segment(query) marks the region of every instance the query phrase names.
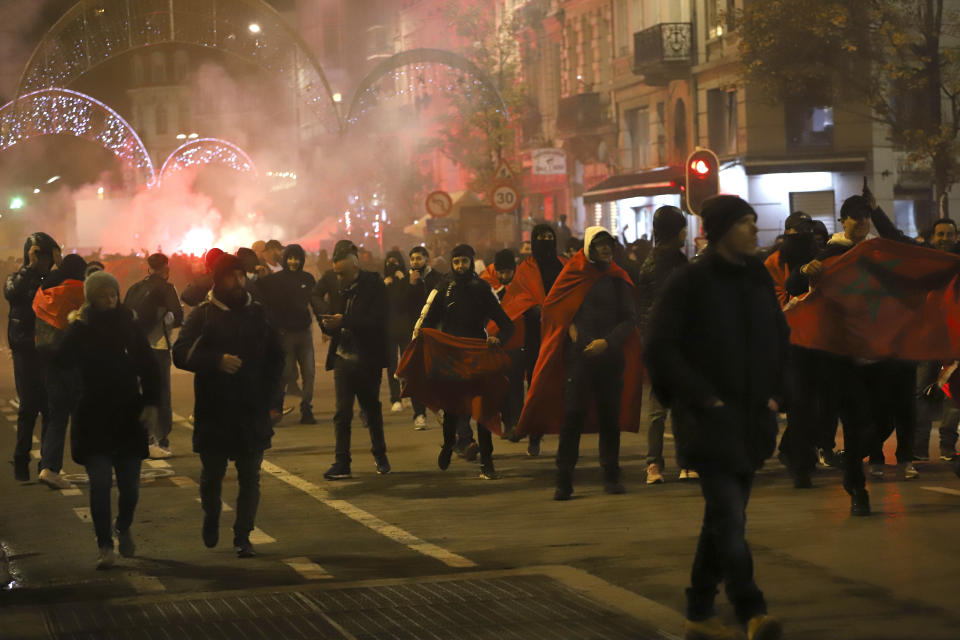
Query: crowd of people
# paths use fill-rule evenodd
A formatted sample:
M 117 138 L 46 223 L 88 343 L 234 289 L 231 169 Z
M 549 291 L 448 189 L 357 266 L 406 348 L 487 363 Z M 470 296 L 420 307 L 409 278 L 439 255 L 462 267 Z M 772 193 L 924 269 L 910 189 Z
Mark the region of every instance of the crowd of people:
M 100 568 L 114 563 L 114 536 L 122 557 L 136 553 L 131 533 L 142 459 L 171 457 L 171 367 L 194 372 L 193 446 L 202 463 L 200 488 L 205 546 L 218 545 L 222 482 L 230 460 L 236 466 L 239 489 L 232 544 L 240 558 L 255 555 L 250 541 L 260 496 L 260 468 L 289 394 L 299 397 L 299 423 L 314 425 L 314 324 L 323 334 L 335 389 L 335 458 L 324 478 L 334 481 L 352 477 L 351 434 L 355 401 L 369 436 L 377 474 L 391 473 L 380 397 L 386 369 L 391 413 L 409 411 L 411 428 L 424 431 L 435 418 L 443 427 L 437 467 L 447 471 L 454 455 L 480 463 L 480 478 L 495 481 L 494 436 L 526 442 L 529 456 L 538 456 L 544 434 L 558 434 L 554 500 L 571 500 L 582 433 L 598 432 L 605 492 L 625 493 L 619 458 L 621 432 L 639 432 L 644 379 L 648 379 L 646 485 L 665 482 L 664 435 L 669 417 L 675 436 L 680 480 L 700 480 L 706 508 L 687 596 L 687 638 L 739 638 L 714 616 L 714 596 L 722 581 L 750 639 L 779 638 L 781 622 L 768 615 L 745 538 L 745 516 L 754 474 L 777 450 L 778 415 L 787 414 L 778 454 L 798 489 L 809 488 L 817 465 L 841 467 L 852 516 L 871 513 L 863 460 L 874 477 L 884 474 L 882 444 L 895 431 L 899 471 L 906 480 L 920 475 L 914 461 L 926 460 L 932 421 L 940 419 L 941 458 L 954 460 L 960 412 L 940 392 L 943 362 L 869 361 L 792 345 L 785 311 L 817 287 L 829 261 L 866 240 L 872 225 L 882 238 L 960 254 L 955 222 L 938 219 L 922 242 L 902 234 L 867 192 L 844 201 L 836 235 L 804 213 L 791 213 L 775 248 L 759 251 L 755 211 L 735 195 L 711 198 L 700 213 L 707 247 L 690 258 L 684 253 L 688 218 L 677 207 L 663 206 L 653 217 L 653 242 L 622 243 L 604 227 L 587 227 L 583 240 L 559 234 L 556 226 L 537 224 L 518 253 L 504 248 L 482 262 L 471 245 L 459 244 L 446 256 L 432 256 L 425 246 L 387 252 L 381 270 L 370 253 L 343 239 L 311 264 L 302 247 L 269 240 L 229 254 L 212 247 L 200 262 L 155 252 L 146 259 L 147 276 L 122 284 L 116 263 L 65 255 L 53 237 L 35 232 L 25 243 L 22 265 L 7 277 L 4 292 L 10 306 L 8 333 L 19 403 L 14 469 L 16 480 L 29 481 L 31 440 L 38 417 L 42 418 L 39 480 L 56 489 L 70 486 L 61 473 L 69 422 L 72 458 L 87 469 Z M 119 496 L 117 518 L 111 521 L 111 485 L 114 472 Z M 836 449 L 838 424 L 842 424 L 843 450 Z

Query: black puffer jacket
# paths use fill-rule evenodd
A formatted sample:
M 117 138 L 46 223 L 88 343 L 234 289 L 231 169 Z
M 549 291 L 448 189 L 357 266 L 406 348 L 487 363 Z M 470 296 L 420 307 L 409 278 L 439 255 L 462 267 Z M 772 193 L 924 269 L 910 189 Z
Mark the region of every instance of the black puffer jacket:
M 218 301 L 211 290 L 207 300 L 190 313 L 173 348 L 173 361 L 178 368 L 194 372 L 195 409 L 194 450 L 200 453 L 225 453 L 234 456 L 241 452 L 256 452 L 270 448 L 273 432 L 269 413 L 273 392 L 279 383 L 284 364 L 284 355 L 278 333 L 269 323 L 264 309 L 247 294 L 246 304 L 234 310 Z M 244 363 L 234 375 L 223 372 L 219 367 L 223 354 L 238 355 Z
M 687 257 L 678 249 L 667 249 L 660 247 L 655 247 L 644 261 L 639 270 L 637 285 L 638 303 L 638 322 L 641 335 L 646 336 L 651 312 L 670 276 L 677 270 L 688 264 Z
M 91 455 L 117 455 L 144 458 L 148 455 L 146 427 L 139 420 L 144 405 L 159 405 L 160 385 L 160 372 L 147 339 L 135 323 L 132 312 L 121 305 L 116 309 L 99 313 L 87 306 L 74 313 L 60 349 L 55 356 L 55 363 L 64 367 L 78 367 L 81 383 L 76 419 L 71 429 L 72 458 L 80 465 Z
M 771 277 L 761 262 L 753 257 L 743 266 L 732 264 L 709 251 L 695 263 L 679 271 L 670 279 L 652 313 L 643 356 L 657 397 L 674 411 L 678 459 L 681 467 L 747 473 L 760 467 L 773 451 L 777 433 L 776 415 L 766 406 L 771 398 L 783 405 L 787 382 L 789 328 L 774 293 Z M 724 407 L 711 407 L 716 399 L 724 402 Z
M 266 308 L 270 319 L 274 326 L 282 332 L 295 332 L 307 330 L 312 326 L 311 307 L 311 299 L 316 283 L 315 278 L 303 269 L 305 261 L 305 253 L 299 245 L 291 244 L 285 248 L 282 261 L 284 267 L 282 271 L 267 276 L 257 282 L 257 289 Z M 293 272 L 287 267 L 287 259 L 292 256 L 300 259 L 300 267 Z

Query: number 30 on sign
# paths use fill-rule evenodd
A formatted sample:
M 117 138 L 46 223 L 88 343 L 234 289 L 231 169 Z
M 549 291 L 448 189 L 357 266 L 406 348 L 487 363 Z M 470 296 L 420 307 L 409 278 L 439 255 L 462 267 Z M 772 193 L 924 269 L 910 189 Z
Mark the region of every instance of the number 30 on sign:
M 519 203 L 519 195 L 516 187 L 510 184 L 496 184 L 491 192 L 491 198 L 493 206 L 502 213 L 508 213 L 514 210 Z

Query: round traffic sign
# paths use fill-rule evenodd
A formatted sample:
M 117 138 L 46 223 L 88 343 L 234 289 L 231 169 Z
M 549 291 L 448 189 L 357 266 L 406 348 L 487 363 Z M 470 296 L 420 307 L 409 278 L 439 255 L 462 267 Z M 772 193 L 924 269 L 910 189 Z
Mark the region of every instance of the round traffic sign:
M 453 204 L 451 196 L 445 191 L 439 190 L 430 193 L 427 197 L 425 202 L 427 213 L 435 218 L 439 218 L 446 217 L 451 212 Z
M 502 183 L 494 186 L 491 192 L 491 200 L 494 207 L 502 213 L 508 213 L 514 210 L 519 203 L 519 193 L 514 185 L 507 183 Z

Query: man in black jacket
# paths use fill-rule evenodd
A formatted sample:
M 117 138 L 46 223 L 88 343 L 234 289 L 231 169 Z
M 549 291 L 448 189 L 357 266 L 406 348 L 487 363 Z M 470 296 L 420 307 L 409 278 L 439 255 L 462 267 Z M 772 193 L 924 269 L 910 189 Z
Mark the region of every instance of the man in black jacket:
M 689 262 L 682 250 L 686 241 L 687 220 L 679 208 L 667 205 L 658 208 L 653 217 L 653 231 L 655 246 L 640 267 L 637 281 L 639 329 L 642 337 L 646 337 L 651 312 L 670 276 Z M 651 390 L 648 399 L 648 444 L 646 481 L 648 485 L 663 483 L 663 472 L 665 465 L 663 454 L 664 435 L 668 411 Z M 680 469 L 680 480 L 696 478 L 696 472 L 688 469 Z
M 205 301 L 209 292 L 213 286 L 213 277 L 212 273 L 215 262 L 225 253 L 220 249 L 215 247 L 208 250 L 203 259 L 204 272 L 198 276 L 186 286 L 181 294 L 181 299 L 184 304 L 194 307 L 199 305 Z
M 408 302 L 410 286 L 403 256 L 400 251 L 391 251 L 387 253 L 384 265 L 384 282 L 387 291 L 388 311 L 388 347 L 389 363 L 387 367 L 388 384 L 390 389 L 391 413 L 399 413 L 402 409 L 400 382 L 394 377 L 398 364 L 400 355 L 409 343 L 414 322 Z
M 202 535 L 205 545 L 212 548 L 218 543 L 222 483 L 229 459 L 235 462 L 239 487 L 234 528 L 234 547 L 239 557 L 252 557 L 255 553 L 248 537 L 254 526 L 260 494 L 259 480 L 264 451 L 270 448 L 273 431 L 269 412 L 274 391 L 282 378 L 283 352 L 278 333 L 268 322 L 266 312 L 246 291 L 244 269 L 236 256 L 227 254 L 219 257 L 213 268 L 214 285 L 207 300 L 191 312 L 173 347 L 173 361 L 178 368 L 194 372 L 195 418 L 193 445 L 202 462 L 200 491 L 204 517 Z
M 701 213 L 710 248 L 696 263 L 682 270 L 667 284 L 650 320 L 644 355 L 656 395 L 673 410 L 679 465 L 699 471 L 706 510 L 687 595 L 687 637 L 738 638 L 714 616 L 714 599 L 721 580 L 749 639 L 778 640 L 781 626 L 778 620 L 767 615 L 764 597 L 754 581 L 751 554 L 745 538 L 746 510 L 755 472 L 773 452 L 777 434 L 776 416 L 786 388 L 783 375 L 787 363 L 789 328 L 775 295 L 770 275 L 757 257 L 756 215 L 750 205 L 735 196 L 716 196 L 706 202 Z
M 391 468 L 387 457 L 383 426 L 382 408 L 379 396 L 383 368 L 388 365 L 387 342 L 387 297 L 384 283 L 379 273 L 360 270 L 357 247 L 351 242 L 345 239 L 337 243 L 333 256 L 334 270 L 340 282 L 339 306 L 334 313 L 321 315 L 322 331 L 331 336 L 326 362 L 326 370 L 334 372 L 336 411 L 334 416 L 335 436 L 335 462 L 323 476 L 330 481 L 351 478 L 351 428 L 354 400 L 358 402 L 366 420 L 370 435 L 377 473 L 388 474 Z
M 36 316 L 32 307 L 36 292 L 54 265 L 61 262 L 60 247 L 53 238 L 45 233 L 39 232 L 31 235 L 24 244 L 23 266 L 7 278 L 4 288 L 4 295 L 10 306 L 8 325 L 8 341 L 13 357 L 15 384 L 19 400 L 16 443 L 14 454 L 14 474 L 18 481 L 28 481 L 30 454 L 35 423 L 39 414 L 43 414 L 42 432 L 46 432 L 49 419 L 45 388 L 45 374 L 43 364 L 35 345 L 35 326 Z
M 411 318 L 416 322 L 419 318 L 428 296 L 439 285 L 442 278 L 441 274 L 429 266 L 430 255 L 427 249 L 421 246 L 415 246 L 409 251 L 410 264 L 408 298 L 408 307 Z M 426 407 L 415 400 L 412 402 L 414 411 L 414 430 L 427 430 Z
M 258 282 L 258 290 L 264 302 L 273 326 L 279 330 L 284 349 L 286 366 L 284 380 L 288 390 L 296 383 L 298 366 L 302 384 L 300 409 L 301 413 L 300 424 L 316 425 L 312 410 L 315 374 L 315 360 L 312 333 L 311 299 L 316 283 L 314 277 L 304 270 L 305 252 L 298 244 L 287 245 L 282 257 L 283 270 L 269 275 Z M 280 388 L 274 409 L 282 409 L 282 388 Z
M 172 454 L 169 443 L 169 435 L 172 429 L 171 381 L 170 373 L 172 361 L 170 351 L 172 344 L 171 331 L 183 324 L 184 313 L 176 289 L 169 281 L 170 274 L 169 259 L 160 252 L 147 257 L 149 272 L 148 277 L 130 287 L 124 299 L 124 305 L 136 312 L 136 323 L 147 338 L 160 371 L 160 395 L 158 419 L 155 424 L 154 432 L 149 434 L 149 456 L 154 459 L 169 458 Z
M 513 335 L 513 324 L 502 308 L 490 285 L 476 276 L 474 264 L 475 254 L 472 247 L 463 243 L 452 250 L 452 277 L 438 286 L 437 293 L 427 300 L 426 314 L 420 313 L 423 320 L 418 326 L 436 329 L 455 336 L 487 340 L 489 345 L 506 344 Z M 444 441 L 438 459 L 438 467 L 445 471 L 449 466 L 457 438 L 457 428 L 463 417 L 445 411 L 443 419 L 443 431 Z M 481 463 L 481 479 L 497 479 L 492 459 L 493 445 L 490 431 L 483 425 L 477 426 Z M 499 336 L 486 336 L 486 326 L 490 320 L 494 320 L 500 331 Z

